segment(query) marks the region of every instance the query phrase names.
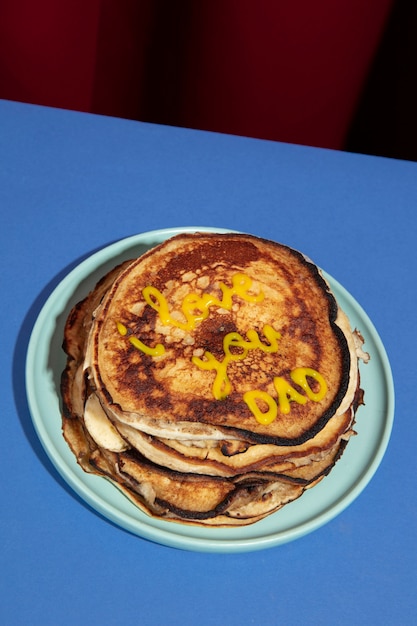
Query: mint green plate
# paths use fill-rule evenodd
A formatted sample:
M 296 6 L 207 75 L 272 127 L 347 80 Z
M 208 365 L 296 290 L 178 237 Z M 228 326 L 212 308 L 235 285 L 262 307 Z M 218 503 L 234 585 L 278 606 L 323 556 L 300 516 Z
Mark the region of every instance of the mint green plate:
M 361 366 L 361 383 L 365 391 L 366 405 L 359 408 L 355 429 L 359 435 L 351 439 L 342 457 L 328 476 L 299 499 L 261 521 L 246 527 L 234 528 L 211 528 L 197 527 L 150 518 L 136 507 L 111 483 L 103 477 L 87 474 L 80 468 L 62 436 L 61 425 L 59 385 L 61 373 L 65 365 L 65 356 L 61 348 L 65 321 L 71 307 L 88 293 L 105 273 L 121 261 L 136 257 L 151 247 L 180 232 L 206 231 L 227 232 L 223 229 L 188 227 L 153 231 L 124 239 L 102 249 L 82 262 L 62 280 L 45 303 L 34 326 L 29 343 L 26 364 L 26 387 L 30 411 L 35 429 L 46 452 L 58 471 L 75 492 L 98 512 L 124 529 L 139 536 L 167 546 L 196 551 L 230 553 L 257 550 L 280 545 L 305 535 L 328 522 L 343 511 L 364 489 L 378 468 L 387 447 L 392 427 L 394 411 L 394 389 L 390 365 L 383 345 L 370 319 L 350 294 L 333 278 L 325 274 L 341 306 L 350 318 L 352 326 L 359 328 L 365 339 L 365 350 L 371 354 L 370 363 Z

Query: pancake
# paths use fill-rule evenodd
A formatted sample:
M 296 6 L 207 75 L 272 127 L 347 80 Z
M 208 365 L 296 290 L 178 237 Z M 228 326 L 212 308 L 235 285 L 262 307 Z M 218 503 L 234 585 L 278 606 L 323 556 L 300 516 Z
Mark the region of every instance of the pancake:
M 174 521 L 220 526 L 252 523 L 276 511 L 322 479 L 333 467 L 353 433 L 355 414 L 363 400 L 357 359 L 368 360 L 360 333 L 353 330 L 317 266 L 299 252 L 281 244 L 243 234 L 192 233 L 171 238 L 138 258 L 113 269 L 70 314 L 65 330 L 64 349 L 69 357 L 62 377 L 63 433 L 83 469 L 107 476 L 147 514 Z

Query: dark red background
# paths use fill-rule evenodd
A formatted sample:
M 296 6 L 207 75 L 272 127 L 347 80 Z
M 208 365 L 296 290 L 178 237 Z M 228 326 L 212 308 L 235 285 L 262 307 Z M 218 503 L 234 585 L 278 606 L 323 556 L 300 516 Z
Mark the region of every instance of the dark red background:
M 0 5 L 0 97 L 15 100 L 129 118 L 339 149 L 344 147 L 393 7 L 393 0 L 291 0 L 211 0 L 172 2 L 160 0 L 75 0 L 58 2 L 54 0 L 1 0 Z

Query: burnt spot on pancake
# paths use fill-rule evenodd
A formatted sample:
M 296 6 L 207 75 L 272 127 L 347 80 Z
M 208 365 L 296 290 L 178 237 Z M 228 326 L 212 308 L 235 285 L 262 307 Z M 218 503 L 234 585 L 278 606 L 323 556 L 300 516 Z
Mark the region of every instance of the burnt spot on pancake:
M 212 271 L 213 267 L 220 266 L 239 269 L 245 267 L 249 264 L 259 259 L 260 253 L 258 247 L 252 243 L 238 236 L 233 239 L 222 239 L 216 234 L 204 233 L 204 244 L 197 249 L 193 246 L 186 250 L 180 255 L 172 254 L 172 257 L 167 258 L 165 266 L 161 268 L 153 283 L 158 288 L 162 287 L 173 278 L 179 279 L 184 271 L 194 273 L 199 273 L 204 272 L 207 267 Z M 183 236 L 186 241 L 188 238 L 191 244 L 195 238 L 192 234 Z
M 194 333 L 195 340 L 194 343 L 194 350 L 199 349 L 199 354 L 208 351 L 218 358 L 223 358 L 224 354 L 224 348 L 223 346 L 225 334 L 239 331 L 235 322 L 229 313 L 220 313 L 214 310 L 210 314 L 208 318 L 199 324 Z

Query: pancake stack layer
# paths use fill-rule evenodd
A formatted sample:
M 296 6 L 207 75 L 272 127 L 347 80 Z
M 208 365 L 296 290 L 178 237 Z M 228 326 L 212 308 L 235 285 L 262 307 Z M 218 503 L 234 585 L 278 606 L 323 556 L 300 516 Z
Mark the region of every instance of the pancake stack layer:
M 356 410 L 364 398 L 359 382 L 358 359 L 369 359 L 362 349 L 363 339 L 350 325 L 317 267 L 301 253 L 277 243 L 242 234 L 193 233 L 175 236 L 134 260 L 124 263 L 107 274 L 89 295 L 71 311 L 65 328 L 64 349 L 69 359 L 62 377 L 63 434 L 83 470 L 108 477 L 148 515 L 185 523 L 218 526 L 244 525 L 256 522 L 302 495 L 304 491 L 318 483 L 334 466 L 352 434 Z

